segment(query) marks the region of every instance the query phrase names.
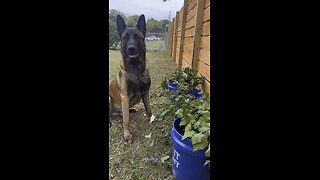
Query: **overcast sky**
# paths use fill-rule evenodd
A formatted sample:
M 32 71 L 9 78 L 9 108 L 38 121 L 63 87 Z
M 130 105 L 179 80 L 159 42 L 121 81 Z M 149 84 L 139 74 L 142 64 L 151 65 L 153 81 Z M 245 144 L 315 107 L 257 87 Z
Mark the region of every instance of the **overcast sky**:
M 170 19 L 171 21 L 174 16 L 175 18 L 176 11 L 179 11 L 183 5 L 183 0 L 172 0 L 165 2 L 161 0 L 109 0 L 109 9 L 115 9 L 120 11 L 126 15 L 127 16 L 144 14 L 147 20 L 148 19 L 153 18 L 158 20 L 167 19 L 168 19 L 170 10 L 171 10 L 171 14 Z

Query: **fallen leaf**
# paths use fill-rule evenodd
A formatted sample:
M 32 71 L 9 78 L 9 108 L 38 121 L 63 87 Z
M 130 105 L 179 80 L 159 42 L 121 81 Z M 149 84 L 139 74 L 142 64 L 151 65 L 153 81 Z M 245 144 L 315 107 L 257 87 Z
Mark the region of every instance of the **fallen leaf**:
M 151 132 L 149 135 L 145 135 L 145 137 L 150 139 L 152 134 Z
M 151 141 L 150 147 L 154 145 L 154 139 L 152 139 L 152 143 Z
M 147 160 L 155 164 L 159 163 L 159 162 L 158 158 L 152 157 L 148 158 Z
M 149 124 L 150 124 L 155 120 L 155 116 L 153 114 L 150 118 L 150 120 Z
M 165 156 L 161 158 L 161 162 L 163 163 L 167 160 L 168 160 L 170 156 L 168 155 Z

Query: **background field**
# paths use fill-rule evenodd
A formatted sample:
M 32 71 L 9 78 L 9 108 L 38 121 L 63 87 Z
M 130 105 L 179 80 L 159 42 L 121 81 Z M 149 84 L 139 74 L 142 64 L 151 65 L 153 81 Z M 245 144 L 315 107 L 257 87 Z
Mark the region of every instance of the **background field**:
M 130 129 L 134 139 L 134 144 L 124 144 L 122 140 L 123 133 L 122 124 L 122 117 L 118 116 L 110 117 L 109 119 L 113 125 L 109 129 L 109 179 L 157 179 L 161 180 L 168 179 L 173 179 L 171 168 L 172 144 L 170 137 L 170 131 L 173 120 L 164 120 L 166 121 L 155 120 L 153 123 L 149 124 L 150 119 L 145 116 L 145 110 L 142 101 L 134 107 L 138 109 L 138 112 L 132 113 L 130 115 Z M 176 68 L 176 64 L 170 59 L 166 52 L 160 51 L 156 52 L 153 50 L 147 52 L 147 58 L 149 66 L 151 79 L 150 98 L 151 107 L 154 114 L 158 113 L 158 107 L 163 101 L 163 99 L 158 97 L 158 95 L 161 91 L 160 83 L 164 77 L 166 77 L 174 72 Z M 109 81 L 116 77 L 116 75 L 119 69 L 119 63 L 121 56 L 119 51 L 109 50 Z M 147 47 L 158 47 L 162 43 L 159 41 L 152 42 L 148 42 Z M 166 156 L 169 158 L 162 163 L 160 159 Z M 144 137 L 151 134 L 150 138 Z

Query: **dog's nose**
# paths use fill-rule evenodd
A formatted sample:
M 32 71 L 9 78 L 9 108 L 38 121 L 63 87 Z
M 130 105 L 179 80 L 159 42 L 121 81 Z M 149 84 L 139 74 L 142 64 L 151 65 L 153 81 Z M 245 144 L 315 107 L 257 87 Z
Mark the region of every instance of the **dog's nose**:
M 128 49 L 130 52 L 134 52 L 136 48 L 134 47 L 136 46 L 130 45 L 128 48 Z

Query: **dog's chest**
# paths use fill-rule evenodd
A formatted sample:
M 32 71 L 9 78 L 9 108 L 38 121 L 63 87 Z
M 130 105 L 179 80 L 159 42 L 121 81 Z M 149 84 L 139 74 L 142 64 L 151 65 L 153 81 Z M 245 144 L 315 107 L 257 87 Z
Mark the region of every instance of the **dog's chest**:
M 127 87 L 128 95 L 132 97 L 133 96 L 139 96 L 144 94 L 149 90 L 151 82 L 150 83 L 150 78 L 148 73 L 139 74 L 135 74 L 131 73 L 133 74 L 129 74 L 127 81 Z

